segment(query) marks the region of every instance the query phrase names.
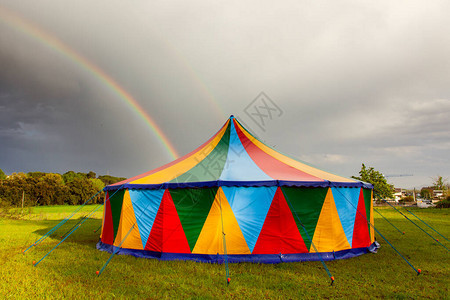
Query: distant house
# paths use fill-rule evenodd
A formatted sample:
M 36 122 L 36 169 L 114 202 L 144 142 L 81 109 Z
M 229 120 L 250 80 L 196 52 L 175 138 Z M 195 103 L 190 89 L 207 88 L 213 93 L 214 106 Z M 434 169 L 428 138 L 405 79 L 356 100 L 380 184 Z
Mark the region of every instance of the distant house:
M 406 196 L 406 190 L 405 190 L 401 188 L 394 188 L 394 200 L 397 202 L 402 199 L 402 198 Z
M 436 200 L 438 199 L 442 199 L 444 196 L 444 191 L 442 190 L 433 190 L 433 200 L 436 199 Z

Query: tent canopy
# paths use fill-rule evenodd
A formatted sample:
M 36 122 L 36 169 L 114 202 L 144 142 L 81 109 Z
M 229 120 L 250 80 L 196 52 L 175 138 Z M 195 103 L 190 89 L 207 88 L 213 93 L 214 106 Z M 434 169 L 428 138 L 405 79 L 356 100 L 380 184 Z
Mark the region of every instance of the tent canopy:
M 328 187 L 355 187 L 372 188 L 372 185 L 330 173 L 311 166 L 305 163 L 282 154 L 264 144 L 242 126 L 232 115 L 218 132 L 205 143 L 190 153 L 168 164 L 148 172 L 121 182 L 108 186 L 105 190 L 129 189 L 156 189 L 194 187 L 241 186 L 247 187 L 266 186 Z

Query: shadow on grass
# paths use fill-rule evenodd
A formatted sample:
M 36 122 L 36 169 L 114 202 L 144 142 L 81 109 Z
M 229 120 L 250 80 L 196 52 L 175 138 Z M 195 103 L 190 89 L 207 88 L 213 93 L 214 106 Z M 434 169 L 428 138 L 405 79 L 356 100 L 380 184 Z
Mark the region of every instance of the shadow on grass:
M 60 241 L 64 239 L 68 241 L 84 245 L 88 245 L 93 248 L 95 248 L 100 236 L 101 228 L 99 229 L 101 225 L 101 220 L 97 219 L 85 219 L 81 217 L 77 219 L 71 219 L 67 221 L 48 236 L 46 239 L 51 239 Z M 40 221 L 40 223 L 47 227 L 36 230 L 33 232 L 41 237 L 45 235 L 61 222 L 64 220 L 62 219 L 58 220 L 50 220 Z

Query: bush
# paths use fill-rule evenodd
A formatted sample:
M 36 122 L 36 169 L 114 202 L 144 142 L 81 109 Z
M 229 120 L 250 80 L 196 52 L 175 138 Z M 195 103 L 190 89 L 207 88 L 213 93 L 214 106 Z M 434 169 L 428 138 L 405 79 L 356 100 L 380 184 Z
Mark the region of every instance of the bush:
M 450 208 L 450 196 L 448 197 L 446 198 L 448 199 L 442 200 L 436 203 L 436 208 Z
M 24 206 L 23 209 L 19 207 L 15 206 L 14 206 L 9 202 L 4 199 L 0 198 L 0 217 L 15 219 L 18 219 L 23 218 L 24 215 L 28 215 L 32 213 L 33 211 L 33 207 L 31 206 Z
M 414 202 L 414 198 L 411 196 L 407 196 L 405 197 L 400 200 L 399 199 L 399 203 L 403 203 L 401 204 L 408 202 Z
M 4 199 L 3 200 L 0 196 L 0 217 L 6 216 L 11 208 L 11 203 L 10 203 Z

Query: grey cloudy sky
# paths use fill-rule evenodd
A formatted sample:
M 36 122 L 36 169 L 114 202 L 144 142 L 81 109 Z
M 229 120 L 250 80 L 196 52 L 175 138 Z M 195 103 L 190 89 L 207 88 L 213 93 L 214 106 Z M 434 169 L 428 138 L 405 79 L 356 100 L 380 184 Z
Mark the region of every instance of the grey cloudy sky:
M 170 161 L 171 157 L 155 134 L 123 98 L 69 55 L 62 53 L 42 37 L 23 26 L 23 22 L 58 40 L 106 73 L 131 95 L 155 121 L 181 155 L 188 153 L 216 132 L 230 114 L 234 114 L 272 147 L 345 177 L 358 174 L 362 161 L 387 175 L 410 174 L 414 176 L 388 178 L 391 183 L 407 188 L 431 184 L 431 177 L 438 175 L 450 178 L 450 34 L 449 1 L 130 1 L 55 1 L 51 0 L 31 1 L 0 0 L 0 168 L 7 173 L 22 171 L 64 172 L 70 170 L 128 177 L 140 174 Z M 261 128 L 246 112 L 253 110 L 252 102 L 262 91 L 282 110 Z

